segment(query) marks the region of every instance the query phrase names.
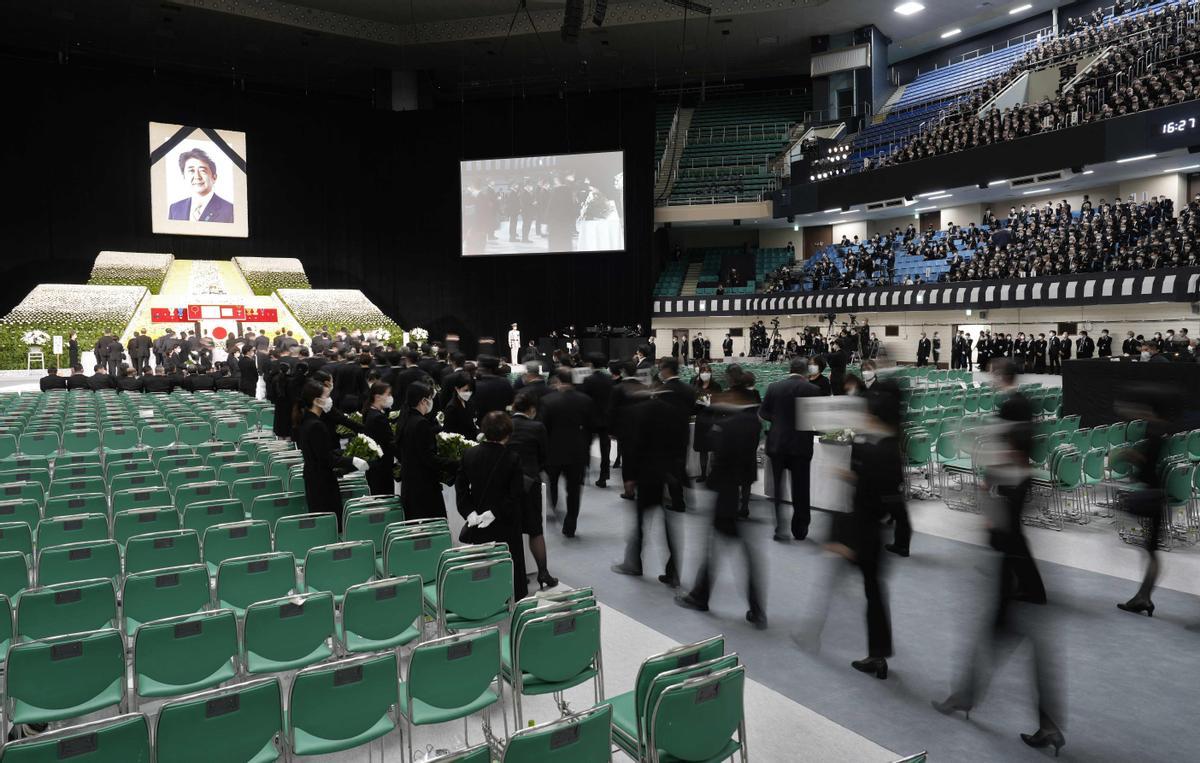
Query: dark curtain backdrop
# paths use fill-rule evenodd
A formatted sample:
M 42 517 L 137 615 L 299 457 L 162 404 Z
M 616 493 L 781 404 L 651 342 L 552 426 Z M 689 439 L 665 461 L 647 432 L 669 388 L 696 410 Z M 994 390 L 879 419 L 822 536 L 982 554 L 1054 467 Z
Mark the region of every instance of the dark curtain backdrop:
M 7 181 L 0 186 L 0 311 L 6 312 L 37 283 L 84 283 L 95 255 L 102 250 L 171 252 L 179 258 L 226 259 L 239 255 L 299 257 L 315 287 L 360 289 L 403 326 L 424 326 L 435 337 L 457 331 L 470 352 L 481 334 L 503 338 L 511 321 L 519 321 L 528 338 L 565 325 L 649 323 L 652 248 L 653 102 L 650 91 L 620 91 L 444 104 L 421 112 L 391 113 L 318 95 L 262 94 L 145 70 L 7 62 L 2 63 L 7 111 L 0 123 L 0 153 Z M 458 161 L 469 159 L 619 149 L 625 151 L 626 252 L 461 259 Z M 152 120 L 246 131 L 249 168 L 250 238 L 245 240 L 158 235 L 150 233 L 147 123 Z

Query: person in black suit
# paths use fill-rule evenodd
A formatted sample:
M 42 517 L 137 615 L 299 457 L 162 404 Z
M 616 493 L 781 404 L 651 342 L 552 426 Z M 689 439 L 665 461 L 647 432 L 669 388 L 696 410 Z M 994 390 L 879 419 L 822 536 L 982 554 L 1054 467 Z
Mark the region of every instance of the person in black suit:
M 84 372 L 83 365 L 77 364 L 71 368 L 71 374 L 66 380 L 68 390 L 81 389 L 90 389 L 90 378 Z
M 442 473 L 450 466 L 438 453 L 435 426 L 427 417 L 432 408 L 432 388 L 423 382 L 409 384 L 406 401 L 398 423 L 394 450 L 401 467 L 401 497 L 407 518 L 444 518 L 446 514 L 441 482 Z
M 134 368 L 130 367 L 123 368 L 122 374 L 116 378 L 117 389 L 127 393 L 144 391 L 144 386 L 141 379 Z
M 329 428 L 321 419 L 332 407 L 332 400 L 326 396 L 326 386 L 315 380 L 307 380 L 301 390 L 294 414 L 295 421 L 292 428 L 298 448 L 303 455 L 303 474 L 307 508 L 310 513 L 331 512 L 336 514 L 341 529 L 343 507 L 338 480 L 337 471 L 366 471 L 368 463 L 360 458 L 348 458 L 340 452 L 336 438 L 331 436 Z
M 693 386 L 685 383 L 678 377 L 678 363 L 674 359 L 664 358 L 659 364 L 659 378 L 663 389 L 670 393 L 665 399 L 672 404 L 679 406 L 689 420 L 695 413 L 697 394 Z M 686 511 L 686 504 L 684 496 L 684 489 L 690 486 L 687 474 L 686 449 L 683 458 L 676 464 L 675 468 L 668 476 L 668 490 L 671 502 L 670 509 L 677 512 Z
M 758 402 L 743 388 L 734 388 L 728 393 L 716 393 L 718 400 L 709 406 L 709 412 L 717 417 L 710 433 L 710 447 L 713 452 L 712 471 L 705 485 L 716 494 L 715 510 L 705 558 L 691 591 L 676 598 L 676 603 L 684 608 L 707 611 L 718 555 L 717 542 L 741 545 L 746 558 L 749 608 L 745 618 L 760 630 L 767 627 L 757 554 L 739 533 L 739 495 L 743 485 L 758 478 L 756 455 L 762 427 L 757 415 Z
M 624 560 L 611 568 L 615 573 L 641 577 L 643 571 L 641 554 L 646 513 L 662 504 L 668 476 L 681 458 L 685 458 L 688 438 L 688 417 L 681 407 L 666 398 L 673 393 L 661 390 L 655 393 L 644 391 L 632 393 L 623 435 L 623 443 L 627 477 L 636 478 L 636 519 L 633 531 L 627 539 Z M 668 552 L 664 573 L 658 577 L 659 581 L 673 588 L 679 586 L 679 563 L 682 559 L 681 544 L 668 512 L 663 513 Z
M 573 387 L 570 368 L 558 368 L 554 374 L 554 390 L 542 400 L 541 419 L 547 431 L 549 447 L 546 469 L 550 510 L 557 514 L 559 477 L 566 477 L 567 510 L 562 529 L 563 535 L 569 538 L 575 537 L 580 506 L 583 480 L 590 459 L 591 425 L 595 417 L 592 400 L 588 396 Z
M 722 349 L 723 357 L 728 358 L 733 357 L 733 341 L 730 334 L 726 334 L 722 342 Z
M 798 398 L 815 397 L 822 395 L 817 387 L 804 378 L 805 371 L 812 371 L 805 359 L 798 358 L 791 360 L 789 377 L 771 383 L 758 413 L 762 419 L 771 423 L 765 451 L 770 459 L 776 518 L 775 540 L 786 541 L 790 538 L 785 529 L 781 490 L 784 470 L 789 473 L 791 484 L 792 514 L 790 530 L 791 537 L 800 540 L 806 539 L 810 521 L 809 488 L 814 433 L 810 431 L 797 431 L 796 402 Z
M 1052 374 L 1056 374 L 1061 372 L 1061 362 L 1062 358 L 1061 347 L 1061 341 L 1056 333 L 1051 332 L 1047 346 L 1048 368 L 1048 372 Z
M 212 391 L 215 387 L 215 380 L 207 367 L 193 366 L 190 372 L 184 382 L 184 389 L 194 392 L 205 391 Z M 302 383 L 307 371 L 306 367 L 303 374 L 297 374 L 299 378 L 298 384 Z M 289 406 L 296 398 L 295 393 L 289 396 Z M 297 369 L 301 368 L 302 364 L 297 366 Z
M 58 369 L 54 366 L 47 368 L 46 375 L 39 380 L 39 386 L 41 391 L 60 389 L 64 390 L 68 389 L 67 379 L 58 375 Z
M 390 376 L 385 374 L 384 378 L 392 387 L 394 396 L 400 404 L 406 399 L 407 389 L 410 384 L 424 380 L 427 375 L 419 366 L 417 354 L 411 351 L 404 351 L 401 356 L 402 366 Z
M 107 349 L 107 361 L 108 373 L 115 378 L 119 376 L 121 367 L 125 357 L 125 348 L 118 338 L 112 337 Z
M 139 376 L 145 374 L 149 369 L 149 358 L 151 350 L 151 342 L 144 328 L 139 332 L 130 337 L 128 349 L 132 365 L 135 371 Z
M 1096 340 L 1097 350 L 1097 356 L 1103 358 L 1112 356 L 1112 338 L 1107 329 L 1103 329 L 1100 337 Z
M 1095 351 L 1095 342 L 1088 335 L 1086 331 L 1081 331 L 1079 339 L 1076 340 L 1076 357 L 1079 359 L 1091 359 Z
M 1139 346 L 1132 331 L 1129 331 L 1122 343 L 1122 354 L 1127 357 L 1133 357 L 1138 355 L 1139 351 Z
M 241 393 L 254 398 L 257 393 L 257 385 L 259 376 L 256 363 L 252 352 L 247 352 L 239 355 L 237 359 L 238 375 L 238 388 Z
M 239 381 L 236 376 L 231 375 L 229 368 L 231 364 L 236 369 L 236 361 L 227 361 L 229 362 L 218 363 L 214 369 L 214 389 L 219 390 L 238 391 Z
M 589 355 L 588 362 L 592 370 L 583 380 L 580 385 L 580 390 L 592 400 L 593 420 L 590 427 L 596 439 L 600 454 L 600 468 L 599 477 L 595 483 L 596 487 L 605 488 L 610 477 L 612 440 L 609 428 L 610 408 L 614 381 L 607 367 L 607 362 L 603 355 L 595 353 Z
M 705 359 L 705 355 L 704 346 L 706 341 L 702 334 L 698 332 L 691 342 L 691 353 L 694 363 L 698 363 Z
M 80 363 L 80 354 L 78 334 L 75 330 L 69 333 L 68 344 L 69 368 L 73 368 Z
M 475 408 L 471 401 L 473 395 L 472 382 L 469 376 L 464 372 L 457 372 L 447 377 L 448 383 L 452 386 L 454 393 L 441 412 L 442 416 L 442 431 L 459 434 L 471 441 L 475 441 L 479 433 L 476 423 Z
M 159 365 L 154 370 L 153 374 L 147 375 L 143 380 L 143 391 L 149 393 L 169 393 L 171 390 L 171 382 L 166 374 L 166 370 L 164 366 Z
M 826 361 L 831 372 L 828 380 L 829 394 L 840 396 L 844 394 L 844 382 L 846 370 L 849 360 L 849 356 L 840 339 L 835 339 L 831 345 L 831 351 L 826 356 Z
M 636 489 L 636 464 L 630 463 L 623 458 L 627 443 L 632 443 L 634 424 L 630 409 L 640 400 L 640 396 L 647 388 L 637 377 L 635 364 L 630 361 L 612 365 L 612 374 L 620 378 L 613 386 L 610 402 L 608 428 L 618 444 L 617 457 L 613 467 L 622 469 L 623 499 L 634 500 Z
M 476 414 L 480 419 L 493 411 L 503 411 L 513 402 L 514 392 L 512 385 L 507 378 L 498 375 L 499 367 L 499 359 L 493 356 L 483 356 L 478 359 L 479 364 L 473 399 L 475 404 Z
M 699 454 L 700 474 L 697 481 L 704 482 L 707 477 L 712 444 L 710 438 L 713 416 L 709 415 L 708 407 L 713 397 L 720 394 L 723 390 L 720 384 L 713 377 L 711 369 L 707 364 L 701 364 L 693 381 L 697 401 L 695 409 L 696 420 L 693 436 L 693 449 Z
M 1061 333 L 1059 346 L 1061 357 L 1061 361 L 1071 360 L 1073 343 L 1065 330 Z M 1061 372 L 1061 362 L 1060 364 L 1060 374 Z
M 932 344 L 924 332 L 921 332 L 917 347 L 917 365 L 918 367 L 927 365 L 930 354 L 932 350 Z
M 389 415 L 392 405 L 391 387 L 384 382 L 376 381 L 370 387 L 367 404 L 363 412 L 363 425 L 366 435 L 374 440 L 383 451 L 383 456 L 371 463 L 366 476 L 371 495 L 394 495 L 395 487 L 393 474 L 394 460 L 394 435 L 390 424 Z
M 514 398 L 512 421 L 513 431 L 507 446 L 519 456 L 524 476 L 523 504 L 521 527 L 524 534 L 528 536 L 530 551 L 537 565 L 537 580 L 540 588 L 554 588 L 559 582 L 549 573 L 544 535 L 541 473 L 545 467 L 548 456 L 548 437 L 545 425 L 534 419 L 537 415 L 537 400 L 527 392 L 520 392 Z
M 650 358 L 650 350 L 648 346 L 644 345 L 639 345 L 635 351 L 633 358 L 635 365 L 637 371 L 644 371 L 653 368 L 653 363 Z
M 507 446 L 514 428 L 507 413 L 496 411 L 488 414 L 482 421 L 483 442 L 465 452 L 455 482 L 456 508 L 466 522 L 460 539 L 467 543 L 501 542 L 508 545 L 512 559 L 514 594 L 517 600 L 529 595 L 524 565 L 524 552 L 521 535 L 524 512 L 525 478 L 519 455 Z
M 97 363 L 94 368 L 94 372 L 88 381 L 88 387 L 94 391 L 104 389 L 117 389 L 116 383 L 112 376 L 106 371 L 105 365 Z

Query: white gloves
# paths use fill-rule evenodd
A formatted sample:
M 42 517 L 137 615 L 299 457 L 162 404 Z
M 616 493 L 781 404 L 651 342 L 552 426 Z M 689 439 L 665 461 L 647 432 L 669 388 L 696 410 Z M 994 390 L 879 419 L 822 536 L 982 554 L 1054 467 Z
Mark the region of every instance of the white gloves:
M 486 528 L 495 521 L 495 515 L 490 511 L 485 511 L 482 515 L 472 511 L 467 517 L 466 522 L 467 526 L 472 527 Z
M 357 457 L 353 457 L 353 463 L 355 467 L 358 471 L 366 471 L 369 466 L 368 462 L 361 458 Z

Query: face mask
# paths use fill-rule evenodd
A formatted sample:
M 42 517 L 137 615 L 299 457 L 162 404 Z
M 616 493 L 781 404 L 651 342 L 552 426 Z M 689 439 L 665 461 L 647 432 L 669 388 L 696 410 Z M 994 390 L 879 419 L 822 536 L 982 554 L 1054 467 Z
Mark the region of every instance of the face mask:
M 875 371 L 864 371 L 863 374 L 864 381 L 868 382 L 873 381 L 876 377 Z
M 317 403 L 318 407 L 324 412 L 330 411 L 332 407 L 332 402 L 331 398 L 326 397 L 318 398 Z
M 392 395 L 388 395 L 383 398 L 383 408 L 391 408 L 394 403 L 394 399 Z
M 819 366 L 813 365 L 808 365 L 808 376 L 814 376 L 819 375 L 820 371 Z
M 711 373 L 707 372 L 700 372 L 699 376 L 702 382 L 708 382 L 711 378 Z
M 858 396 L 859 392 L 858 387 L 852 387 L 846 391 L 846 396 Z
M 469 401 L 473 393 L 472 391 L 469 390 L 465 391 L 459 391 L 458 394 L 459 396 L 464 402 Z
M 1148 351 L 1141 351 L 1140 357 L 1142 361 L 1148 361 L 1152 354 Z

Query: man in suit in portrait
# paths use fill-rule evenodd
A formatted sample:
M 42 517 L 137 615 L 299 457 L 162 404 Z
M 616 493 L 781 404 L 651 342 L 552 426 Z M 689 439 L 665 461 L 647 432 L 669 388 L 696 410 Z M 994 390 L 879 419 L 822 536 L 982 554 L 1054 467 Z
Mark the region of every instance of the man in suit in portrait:
M 201 148 L 194 148 L 179 154 L 180 171 L 191 192 L 190 197 L 171 203 L 167 219 L 181 221 L 227 223 L 234 223 L 234 207 L 232 203 L 215 194 L 215 185 L 217 178 L 217 165 Z

